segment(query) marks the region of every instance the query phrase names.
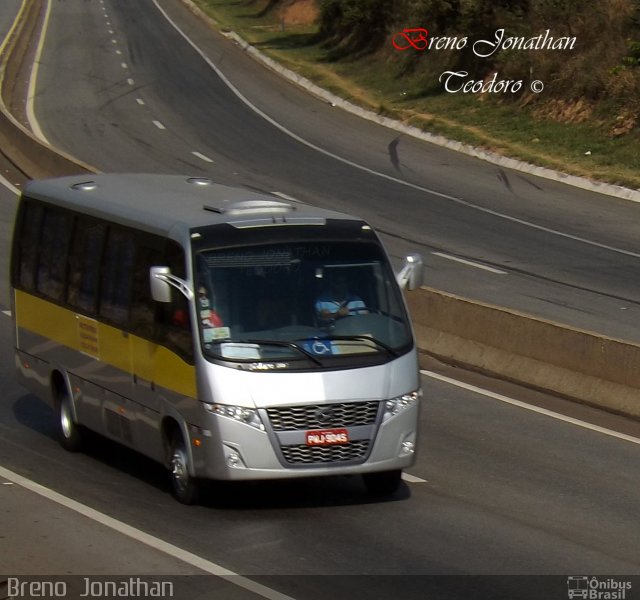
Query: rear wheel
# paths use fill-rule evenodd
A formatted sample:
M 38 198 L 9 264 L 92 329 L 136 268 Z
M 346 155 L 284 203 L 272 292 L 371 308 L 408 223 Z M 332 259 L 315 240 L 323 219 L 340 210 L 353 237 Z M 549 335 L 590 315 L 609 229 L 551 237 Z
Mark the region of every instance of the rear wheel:
M 400 488 L 402 471 L 399 469 L 395 470 L 373 473 L 368 473 L 363 475 L 364 482 L 370 494 L 378 496 L 389 496 L 394 494 Z
M 172 494 L 178 501 L 184 504 L 189 505 L 196 503 L 198 499 L 198 481 L 189 472 L 189 458 L 187 449 L 182 436 L 178 431 L 172 435 L 170 444 L 169 467 L 169 471 Z
M 74 420 L 72 406 L 70 396 L 68 390 L 64 389 L 59 391 L 55 400 L 55 410 L 57 431 L 60 444 L 67 450 L 71 452 L 77 452 L 82 449 L 83 441 L 82 429 Z

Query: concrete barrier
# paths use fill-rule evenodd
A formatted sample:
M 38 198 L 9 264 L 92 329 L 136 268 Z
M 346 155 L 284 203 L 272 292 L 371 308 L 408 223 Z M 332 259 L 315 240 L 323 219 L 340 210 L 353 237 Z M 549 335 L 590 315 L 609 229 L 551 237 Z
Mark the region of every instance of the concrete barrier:
M 613 411 L 640 418 L 640 346 L 499 307 L 466 299 L 434 289 L 424 287 L 406 294 L 420 350 L 437 358 Z

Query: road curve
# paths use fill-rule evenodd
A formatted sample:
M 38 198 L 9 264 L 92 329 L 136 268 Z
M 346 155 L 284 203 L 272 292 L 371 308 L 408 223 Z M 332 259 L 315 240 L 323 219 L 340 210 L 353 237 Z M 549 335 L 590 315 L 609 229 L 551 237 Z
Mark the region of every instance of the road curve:
M 38 77 L 35 113 L 47 138 L 74 155 L 104 170 L 168 171 L 207 174 L 221 181 L 287 194 L 313 203 L 359 213 L 382 231 L 394 257 L 416 248 L 426 254 L 429 285 L 607 334 L 637 341 L 640 254 L 635 228 L 640 208 L 634 203 L 577 190 L 561 184 L 510 171 L 415 140 L 341 112 L 293 87 L 251 60 L 231 42 L 207 28 L 177 1 L 157 0 L 162 12 L 152 0 L 126 3 L 92 1 L 84 11 L 75 11 L 71 2 L 54 2 Z M 224 82 L 212 66 L 224 74 Z

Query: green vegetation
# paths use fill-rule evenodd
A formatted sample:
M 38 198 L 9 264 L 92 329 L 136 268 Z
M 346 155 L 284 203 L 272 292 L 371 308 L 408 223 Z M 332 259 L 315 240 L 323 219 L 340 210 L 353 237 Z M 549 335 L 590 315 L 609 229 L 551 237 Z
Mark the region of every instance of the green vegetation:
M 353 102 L 432 132 L 526 161 L 574 174 L 640 189 L 640 0 L 399 0 L 196 0 L 221 26 L 236 31 L 248 41 L 289 68 Z M 487 89 L 493 78 L 497 92 L 447 92 L 445 87 L 457 90 L 468 81 Z M 431 42 L 429 50 L 395 48 L 409 46 L 408 38 L 400 34 L 406 28 L 425 28 L 429 34 L 406 33 L 419 46 Z M 532 80 L 541 81 L 545 89 L 537 94 L 530 89 Z M 452 75 L 446 82 L 446 72 L 466 72 L 466 76 Z M 508 91 L 502 91 L 502 80 L 512 81 Z M 440 37 L 440 48 L 434 47 Z

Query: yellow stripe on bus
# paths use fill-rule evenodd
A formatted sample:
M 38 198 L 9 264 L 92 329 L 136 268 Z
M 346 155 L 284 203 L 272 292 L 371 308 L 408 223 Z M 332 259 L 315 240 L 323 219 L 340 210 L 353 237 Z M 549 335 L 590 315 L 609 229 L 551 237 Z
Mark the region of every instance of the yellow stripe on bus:
M 187 363 L 168 348 L 118 329 L 17 289 L 15 295 L 15 317 L 17 326 L 72 349 L 94 358 L 123 372 L 152 382 L 156 385 L 188 397 L 197 397 L 195 367 Z

